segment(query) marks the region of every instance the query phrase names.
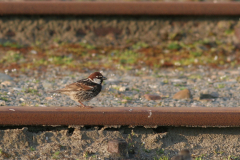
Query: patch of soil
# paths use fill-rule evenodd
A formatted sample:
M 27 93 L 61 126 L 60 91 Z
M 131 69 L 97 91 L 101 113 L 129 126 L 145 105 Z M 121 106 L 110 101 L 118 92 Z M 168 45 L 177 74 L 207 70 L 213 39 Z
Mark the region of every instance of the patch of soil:
M 11 159 L 63 159 L 110 159 L 114 157 L 111 153 L 108 152 L 108 141 L 115 139 L 121 139 L 127 142 L 127 148 L 128 152 L 127 157 L 130 159 L 150 159 L 159 158 L 164 156 L 171 157 L 177 154 L 181 149 L 188 148 L 191 152 L 193 157 L 202 157 L 202 159 L 216 159 L 225 158 L 229 156 L 240 156 L 239 148 L 238 146 L 240 135 L 239 129 L 235 128 L 199 128 L 177 127 L 168 127 L 148 128 L 140 127 L 130 128 L 126 126 L 109 128 L 110 127 L 96 126 L 87 126 L 83 127 L 77 126 L 26 126 L 10 127 L 6 126 L 0 128 L 0 139 L 1 157 Z

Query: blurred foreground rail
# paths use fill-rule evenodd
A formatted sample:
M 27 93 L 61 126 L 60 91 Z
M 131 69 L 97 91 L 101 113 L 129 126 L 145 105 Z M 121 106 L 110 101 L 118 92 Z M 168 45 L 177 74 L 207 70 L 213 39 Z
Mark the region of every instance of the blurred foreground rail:
M 240 126 L 240 108 L 188 108 L 184 107 L 178 108 L 163 107 L 159 108 L 147 107 L 98 107 L 91 109 L 82 109 L 75 107 L 0 107 L 0 125 L 113 125 L 152 126 L 204 126 L 202 127 L 220 126 L 233 127 Z
M 209 2 L 81 2 L 65 1 L 66 2 L 59 1 L 33 1 L 35 2 L 27 1 L 21 2 L 0 2 L 0 14 L 3 15 L 58 15 L 240 15 L 240 2 L 215 2 L 217 3 Z

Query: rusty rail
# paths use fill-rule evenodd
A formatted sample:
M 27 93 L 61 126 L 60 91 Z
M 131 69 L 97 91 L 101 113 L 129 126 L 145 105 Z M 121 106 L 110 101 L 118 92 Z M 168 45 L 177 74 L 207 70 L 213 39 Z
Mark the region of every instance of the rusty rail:
M 91 2 L 57 1 L 31 1 L 15 2 L 0 2 L 0 15 L 20 15 L 58 15 L 240 15 L 240 2 L 220 2 L 216 3 L 210 2 Z
M 91 109 L 82 109 L 75 107 L 0 107 L 0 125 L 134 125 L 139 126 L 143 125 L 156 126 L 156 125 L 161 126 L 229 126 L 233 127 L 240 126 L 240 108 L 186 108 L 158 107 L 160 108 L 152 107 L 98 107 Z

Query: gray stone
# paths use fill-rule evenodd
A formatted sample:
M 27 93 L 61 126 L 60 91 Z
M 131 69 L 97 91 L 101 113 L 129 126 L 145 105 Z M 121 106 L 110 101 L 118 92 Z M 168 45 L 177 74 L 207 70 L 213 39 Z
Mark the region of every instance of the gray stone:
M 213 92 L 209 94 L 200 94 L 200 100 L 203 99 L 207 99 L 218 98 L 219 96 L 220 95 L 216 92 Z
M 45 90 L 50 90 L 48 89 L 52 87 L 52 84 L 46 81 L 44 81 L 43 80 L 42 85 Z
M 153 94 L 145 94 L 144 97 L 148 100 L 161 100 L 161 97 L 159 95 Z
M 10 76 L 3 73 L 0 73 L 0 81 L 13 81 L 13 78 Z
M 0 106 L 5 106 L 6 105 L 5 101 L 1 100 L 0 101 Z

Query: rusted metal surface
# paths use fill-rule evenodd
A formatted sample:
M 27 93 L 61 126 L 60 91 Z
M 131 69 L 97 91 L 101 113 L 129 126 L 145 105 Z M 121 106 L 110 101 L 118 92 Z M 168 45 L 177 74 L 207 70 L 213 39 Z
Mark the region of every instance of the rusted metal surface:
M 75 107 L 7 107 L 0 107 L 0 125 L 148 125 L 152 126 L 156 125 L 161 126 L 240 126 L 240 108 L 183 108 L 161 107 L 157 108 L 147 107 L 136 107 L 132 108 L 128 107 L 98 107 L 91 109 L 82 109 Z
M 0 2 L 0 14 L 3 15 L 19 14 L 26 15 L 81 15 L 240 15 L 240 2 L 220 2 L 216 3 L 210 2 L 84 2 L 64 1 L 66 2 L 58 1 L 24 1 L 22 2 Z

